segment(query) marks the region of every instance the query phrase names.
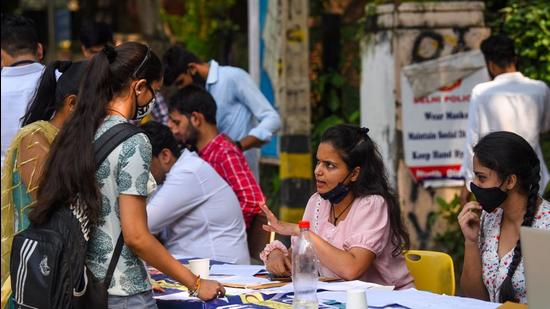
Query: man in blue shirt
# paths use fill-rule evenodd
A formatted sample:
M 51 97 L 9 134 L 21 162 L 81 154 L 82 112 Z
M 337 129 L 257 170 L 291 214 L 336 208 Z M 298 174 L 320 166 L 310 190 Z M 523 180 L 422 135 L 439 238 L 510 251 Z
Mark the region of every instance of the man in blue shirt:
M 200 61 L 197 56 L 190 52 L 180 45 L 174 45 L 166 51 L 163 57 L 163 61 L 165 69 L 163 82 L 167 85 L 174 85 L 181 88 L 193 83 L 204 87 L 215 99 L 217 106 L 216 120 L 219 130 L 231 138 L 240 149 L 244 151 L 249 165 L 255 177 L 259 181 L 259 147 L 268 142 L 272 136 L 282 125 L 278 114 L 258 88 L 247 72 L 239 68 L 228 66 L 220 66 L 214 59 L 207 62 Z

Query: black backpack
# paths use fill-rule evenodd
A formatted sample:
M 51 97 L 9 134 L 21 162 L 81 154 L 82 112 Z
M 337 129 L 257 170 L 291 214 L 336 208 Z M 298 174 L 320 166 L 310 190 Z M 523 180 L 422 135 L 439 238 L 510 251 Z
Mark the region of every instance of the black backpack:
M 16 308 L 107 308 L 107 291 L 123 245 L 122 232 L 118 239 L 104 282 L 99 281 L 87 268 L 85 263 L 89 230 L 89 223 L 77 198 L 73 201 L 68 201 L 67 205 L 60 205 L 52 214 L 46 223 L 37 226 L 33 225 L 13 237 L 10 267 L 13 300 Z M 134 125 L 127 123 L 122 123 L 114 126 L 105 132 L 94 144 L 94 154 L 97 168 L 118 145 L 130 137 L 143 131 Z

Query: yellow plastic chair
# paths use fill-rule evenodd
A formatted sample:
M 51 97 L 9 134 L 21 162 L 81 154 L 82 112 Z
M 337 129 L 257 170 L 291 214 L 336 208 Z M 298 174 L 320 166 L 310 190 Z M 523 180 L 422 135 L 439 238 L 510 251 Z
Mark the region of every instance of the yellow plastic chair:
M 451 258 L 448 254 L 441 252 L 422 250 L 409 250 L 404 253 L 407 266 L 415 282 L 415 286 L 419 290 L 429 291 L 438 294 L 455 295 L 455 280 L 453 260 Z

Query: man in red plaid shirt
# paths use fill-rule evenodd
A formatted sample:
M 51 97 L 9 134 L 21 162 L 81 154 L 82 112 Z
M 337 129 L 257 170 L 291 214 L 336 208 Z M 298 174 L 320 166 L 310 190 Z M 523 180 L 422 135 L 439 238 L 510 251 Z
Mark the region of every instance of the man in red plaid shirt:
M 256 215 L 261 211 L 259 206 L 264 203 L 265 198 L 249 167 L 240 147 L 231 140 L 224 134 L 220 134 L 216 126 L 216 103 L 211 95 L 200 86 L 190 85 L 177 92 L 170 101 L 168 126 L 178 140 L 197 151 L 200 157 L 210 164 L 231 187 L 235 193 L 240 203 L 246 225 L 248 229 Z M 192 190 L 194 188 L 181 188 Z

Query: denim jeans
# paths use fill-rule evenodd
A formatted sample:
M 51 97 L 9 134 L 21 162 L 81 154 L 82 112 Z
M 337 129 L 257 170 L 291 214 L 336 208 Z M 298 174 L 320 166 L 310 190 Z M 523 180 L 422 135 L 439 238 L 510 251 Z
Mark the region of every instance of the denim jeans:
M 129 296 L 122 296 L 108 295 L 108 308 L 113 309 L 127 309 L 138 308 L 157 309 L 156 303 L 153 297 L 152 291 L 148 291 Z

